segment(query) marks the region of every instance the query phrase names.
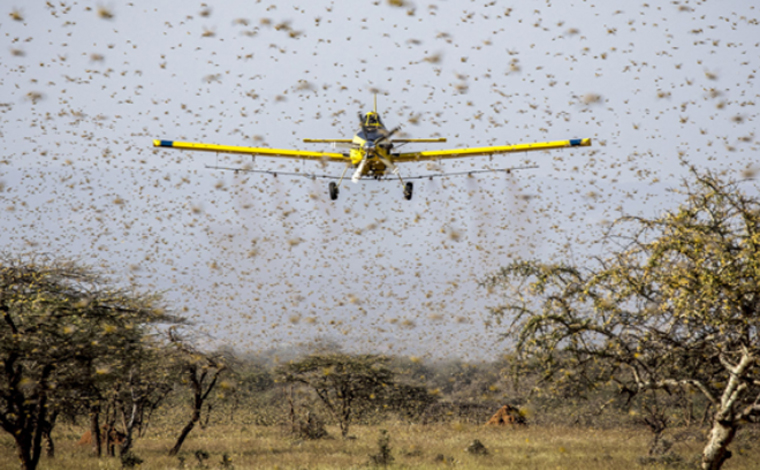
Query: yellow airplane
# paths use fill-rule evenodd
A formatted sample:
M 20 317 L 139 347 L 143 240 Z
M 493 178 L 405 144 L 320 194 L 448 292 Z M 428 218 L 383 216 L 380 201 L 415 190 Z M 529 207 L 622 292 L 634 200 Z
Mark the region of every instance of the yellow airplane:
M 362 126 L 352 139 L 303 139 L 307 143 L 327 143 L 332 144 L 333 149 L 343 149 L 348 151 L 336 152 L 320 152 L 283 149 L 231 146 L 202 143 L 165 140 L 153 140 L 154 147 L 173 148 L 178 149 L 289 158 L 315 161 L 338 162 L 345 164 L 345 168 L 341 176 L 320 175 L 213 166 L 208 168 L 274 174 L 279 174 L 317 178 L 335 179 L 339 182 L 330 182 L 328 188 L 331 201 L 338 198 L 340 185 L 350 167 L 354 169 L 351 181 L 356 183 L 362 178 L 383 179 L 388 171 L 398 177 L 403 187 L 403 194 L 406 200 L 412 199 L 413 183 L 408 180 L 496 171 L 509 172 L 516 169 L 536 168 L 531 166 L 426 175 L 401 178 L 396 164 L 403 163 L 532 151 L 591 145 L 591 138 L 485 147 L 476 147 L 445 150 L 435 150 L 399 153 L 393 149 L 396 144 L 445 142 L 446 138 L 422 138 L 416 139 L 392 138 L 401 128 L 397 127 L 389 131 L 385 127 L 377 110 L 377 100 L 375 96 L 373 112 L 358 115 Z

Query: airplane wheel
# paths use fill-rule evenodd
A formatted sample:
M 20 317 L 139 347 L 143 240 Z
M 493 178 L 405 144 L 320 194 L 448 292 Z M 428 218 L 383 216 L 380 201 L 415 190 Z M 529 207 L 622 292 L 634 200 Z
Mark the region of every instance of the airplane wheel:
M 334 201 L 335 200 L 337 200 L 339 193 L 339 189 L 335 182 L 330 182 L 328 187 L 329 191 L 330 199 Z
M 408 181 L 405 185 L 403 193 L 406 200 L 410 200 L 412 199 L 413 191 L 413 183 Z

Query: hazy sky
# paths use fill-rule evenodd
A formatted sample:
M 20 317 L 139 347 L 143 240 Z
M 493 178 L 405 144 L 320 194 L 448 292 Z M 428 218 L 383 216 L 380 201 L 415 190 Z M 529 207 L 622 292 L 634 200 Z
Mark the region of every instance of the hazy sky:
M 161 0 L 128 2 L 4 2 L 0 12 L 0 225 L 0 243 L 11 253 L 37 251 L 84 260 L 146 289 L 163 291 L 170 305 L 196 320 L 211 337 L 253 351 L 328 337 L 353 350 L 438 356 L 490 357 L 504 350 L 496 328 L 488 328 L 486 308 L 499 300 L 476 285 L 484 276 L 517 257 L 565 258 L 578 263 L 602 250 L 597 242 L 604 224 L 623 212 L 652 216 L 681 201 L 672 191 L 686 174 L 679 159 L 738 178 L 753 173 L 758 162 L 756 127 L 760 30 L 757 9 L 748 1 L 589 2 L 415 1 L 398 8 L 385 1 L 230 1 L 210 3 Z M 447 136 L 447 144 L 410 144 L 407 149 L 444 148 L 592 137 L 593 147 L 402 166 L 402 175 L 538 164 L 538 170 L 418 181 L 412 201 L 404 200 L 399 182 L 344 183 L 338 202 L 329 201 L 326 181 L 206 170 L 217 162 L 232 166 L 250 162 L 239 157 L 152 148 L 152 138 L 318 150 L 325 146 L 301 143 L 301 138 L 351 138 L 358 124 L 356 113 L 371 110 L 374 90 L 386 125 L 414 137 Z M 340 174 L 342 167 L 258 157 L 256 168 Z

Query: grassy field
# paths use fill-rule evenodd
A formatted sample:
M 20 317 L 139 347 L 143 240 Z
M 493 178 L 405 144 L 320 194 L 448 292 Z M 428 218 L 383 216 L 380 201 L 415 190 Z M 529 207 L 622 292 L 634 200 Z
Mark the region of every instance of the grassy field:
M 199 468 L 194 452 L 202 449 L 210 455 L 205 464 L 207 468 L 223 468 L 222 455 L 227 453 L 236 469 L 339 469 L 370 467 L 370 455 L 377 454 L 380 429 L 388 429 L 394 468 L 435 469 L 449 467 L 465 469 L 488 468 L 515 469 L 589 469 L 674 468 L 661 466 L 642 466 L 638 459 L 646 454 L 650 438 L 648 432 L 629 429 L 605 430 L 535 426 L 524 428 L 490 428 L 455 423 L 423 426 L 419 425 L 352 426 L 352 439 L 333 438 L 314 441 L 302 441 L 288 437 L 280 427 L 214 426 L 205 430 L 195 429 L 183 448 L 184 468 Z M 43 457 L 39 469 L 121 469 L 119 459 L 97 459 L 90 456 L 87 448 L 77 447 L 76 442 L 84 429 L 60 425 L 56 430 L 57 456 L 54 460 Z M 139 468 L 162 469 L 182 468 L 180 459 L 165 455 L 173 442 L 173 436 L 162 430 L 138 441 L 133 452 L 145 461 Z M 760 461 L 760 449 L 750 446 L 757 437 L 740 435 L 734 448 L 734 457 L 725 465 L 727 469 L 757 469 Z M 691 438 L 676 443 L 671 450 L 689 462 L 699 454 L 702 445 L 698 432 L 686 432 Z M 0 469 L 17 469 L 18 465 L 12 440 L 6 433 L 0 436 Z M 480 440 L 488 450 L 488 455 L 472 455 L 464 450 L 474 439 Z M 339 436 L 338 428 L 328 428 L 333 436 Z

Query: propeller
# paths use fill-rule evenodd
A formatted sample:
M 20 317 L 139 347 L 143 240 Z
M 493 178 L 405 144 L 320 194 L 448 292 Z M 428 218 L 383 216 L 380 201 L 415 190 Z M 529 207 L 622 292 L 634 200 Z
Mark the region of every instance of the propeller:
M 389 160 L 383 157 L 378 155 L 378 157 L 386 166 L 386 168 L 390 169 L 391 173 L 394 175 L 398 175 L 399 173 L 399 168 L 395 165 Z
M 391 138 L 394 134 L 400 130 L 401 130 L 401 126 L 397 126 L 385 135 L 382 136 L 376 139 L 372 144 L 376 146 L 385 141 Z
M 359 145 L 355 143 L 351 142 L 333 142 L 332 144 L 332 148 L 335 149 L 343 149 L 347 150 L 358 149 Z
M 358 183 L 362 175 L 365 165 L 366 167 L 368 153 L 365 153 L 365 154 L 362 159 L 353 175 L 351 179 L 352 183 Z
M 390 160 L 384 157 L 380 153 L 375 152 L 376 156 L 381 160 L 392 173 L 392 174 L 397 175 L 399 174 L 399 170 L 397 166 L 393 164 Z M 373 146 L 376 146 L 388 140 L 397 132 L 402 128 L 398 126 L 385 135 L 378 138 L 373 142 Z
M 362 131 L 363 131 L 365 135 L 367 134 L 367 130 L 365 124 L 364 115 L 360 112 L 358 112 L 357 115 L 359 119 L 360 123 L 360 127 Z
M 399 175 L 399 168 L 389 160 L 381 155 L 376 151 L 376 147 L 384 142 L 388 141 L 391 137 L 402 128 L 399 126 L 370 142 L 366 142 L 363 147 L 364 154 L 351 179 L 352 183 L 357 183 L 363 174 L 368 159 L 371 153 L 378 157 L 394 175 Z M 341 143 L 334 143 L 334 148 L 360 149 L 359 145 L 353 143 L 349 144 Z M 359 111 L 358 116 L 361 128 L 366 137 L 369 133 L 365 123 L 364 116 Z
M 335 149 L 344 149 L 349 150 L 362 148 L 359 144 L 352 142 L 334 142 L 330 145 Z M 368 150 L 380 144 L 389 139 L 397 132 L 402 128 L 398 127 L 390 131 L 387 135 L 381 136 L 376 139 L 372 142 L 371 147 L 364 147 L 368 149 Z
M 368 159 L 371 153 L 379 157 L 381 156 L 375 151 L 376 142 L 379 142 L 385 136 L 381 136 L 381 137 L 372 142 L 365 142 L 363 146 L 363 150 L 364 150 L 362 159 L 359 164 L 351 179 L 353 183 L 357 183 L 361 177 L 364 169 L 366 165 Z M 355 148 L 359 148 L 358 146 Z

